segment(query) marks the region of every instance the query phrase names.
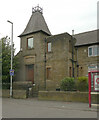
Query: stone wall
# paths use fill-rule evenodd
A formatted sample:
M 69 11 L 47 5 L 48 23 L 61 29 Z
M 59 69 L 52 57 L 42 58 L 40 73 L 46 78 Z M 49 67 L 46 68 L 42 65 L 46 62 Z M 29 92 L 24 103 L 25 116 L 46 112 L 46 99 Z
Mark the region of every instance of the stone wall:
M 50 100 L 59 101 L 74 102 L 82 102 L 86 103 L 90 102 L 88 100 L 88 92 L 73 92 L 75 91 L 71 92 L 57 91 L 39 91 L 38 98 L 40 100 Z M 33 92 L 31 91 L 30 90 L 29 94 L 27 90 L 13 90 L 13 98 L 20 99 L 25 99 L 29 97 L 35 97 L 35 94 L 31 96 L 31 94 L 34 94 L 30 92 Z M 98 103 L 99 105 L 99 93 L 98 95 L 96 94 L 92 94 L 91 97 L 91 103 L 94 104 Z M 8 90 L 2 90 L 2 97 L 5 98 L 9 98 L 10 96 L 10 91 Z
M 27 80 L 27 76 L 26 65 L 29 64 L 33 64 L 34 66 L 34 82 L 38 91 L 40 90 L 44 90 L 46 84 L 46 86 L 47 90 L 55 90 L 60 87 L 60 81 L 65 77 L 69 77 L 69 67 L 71 66 L 71 62 L 70 60 L 72 56 L 72 52 L 71 48 L 72 40 L 71 36 L 67 33 L 65 33 L 57 35 L 52 36 L 48 36 L 42 32 L 38 32 L 30 35 L 24 36 L 21 39 L 21 45 L 22 51 L 21 51 L 19 56 L 21 57 L 19 59 L 20 63 L 20 68 L 16 76 L 16 81 L 25 81 Z M 30 50 L 27 49 L 27 39 L 31 37 L 35 38 L 34 39 L 34 48 Z M 46 79 L 46 70 L 49 65 L 51 68 L 51 78 L 49 79 Z M 51 42 L 52 44 L 51 48 L 51 52 L 47 52 L 47 42 Z M 45 63 L 45 52 L 46 54 L 46 66 Z M 45 39 L 46 37 L 46 41 L 45 43 Z M 46 82 L 45 84 L 45 78 L 46 80 Z M 33 63 L 30 62 L 32 61 Z
M 78 72 L 79 76 L 88 76 L 88 66 L 93 65 L 97 65 L 95 64 L 99 63 L 99 55 L 98 57 L 96 56 L 88 57 L 88 49 L 89 45 L 87 45 L 83 46 L 76 47 L 77 49 L 77 55 L 78 57 L 77 58 L 79 66 L 78 70 L 79 74 Z
M 57 91 L 39 91 L 38 99 L 41 100 L 52 100 L 59 101 L 74 102 L 81 102 L 88 103 L 88 92 L 73 92 L 75 91 L 71 92 Z M 92 103 L 97 103 L 97 99 L 98 101 L 97 96 L 97 95 L 92 95 Z
M 10 96 L 10 90 L 2 90 L 2 97 L 9 98 Z
M 42 32 L 39 32 L 35 33 L 21 37 L 21 45 L 22 51 L 21 51 L 19 56 L 20 56 L 19 60 L 20 64 L 20 67 L 18 72 L 17 73 L 16 77 L 16 81 L 27 81 L 27 76 L 26 65 L 29 64 L 33 64 L 34 66 L 34 82 L 36 86 L 37 89 L 44 90 L 44 82 L 45 70 L 44 72 L 45 68 L 44 57 L 45 50 L 44 45 L 45 47 L 45 37 L 47 37 L 47 34 L 46 34 Z M 33 37 L 34 41 L 34 48 L 32 49 L 27 49 L 27 39 L 31 37 Z M 27 62 L 26 58 L 28 57 L 28 63 L 25 62 Z M 33 60 L 29 59 L 30 57 L 31 59 L 31 55 Z M 33 63 L 30 62 L 33 61 Z
M 72 45 L 69 45 L 73 43 L 69 41 L 71 41 L 71 36 L 69 34 L 65 33 L 62 34 L 56 35 L 48 37 L 46 41 L 46 45 L 49 42 L 51 42 L 51 52 L 45 52 L 47 53 L 46 56 L 46 68 L 50 67 L 51 69 L 50 76 L 51 76 L 48 80 L 48 78 L 46 79 L 47 85 L 46 83 L 47 87 L 46 85 L 47 90 L 55 90 L 60 87 L 60 83 L 63 78 L 68 77 L 69 77 L 69 68 L 71 65 L 71 61 L 70 61 L 72 54 L 71 56 L 72 52 L 71 54 L 72 48 L 70 46 Z
M 13 90 L 13 98 L 22 99 L 26 99 L 27 97 L 27 91 L 25 90 Z M 2 90 L 2 97 L 5 98 L 10 98 L 10 91 L 8 90 Z

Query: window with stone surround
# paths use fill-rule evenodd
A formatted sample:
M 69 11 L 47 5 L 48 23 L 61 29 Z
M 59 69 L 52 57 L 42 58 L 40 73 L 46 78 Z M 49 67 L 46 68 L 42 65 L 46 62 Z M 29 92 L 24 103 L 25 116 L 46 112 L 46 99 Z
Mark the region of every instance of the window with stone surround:
M 34 47 L 34 43 L 32 42 L 34 42 L 33 37 L 29 38 L 27 40 L 27 47 L 28 49 L 32 49 Z
M 47 45 L 47 52 L 51 52 L 51 42 L 48 42 Z
M 88 57 L 95 56 L 99 56 L 99 45 L 96 45 L 88 47 Z

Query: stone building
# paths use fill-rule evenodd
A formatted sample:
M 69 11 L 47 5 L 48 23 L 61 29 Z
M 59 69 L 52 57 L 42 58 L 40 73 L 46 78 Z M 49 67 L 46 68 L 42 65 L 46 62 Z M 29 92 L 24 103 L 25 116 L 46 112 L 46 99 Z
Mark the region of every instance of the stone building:
M 77 76 L 88 76 L 88 69 L 97 69 L 99 66 L 99 30 L 92 30 L 94 31 L 90 31 L 74 35 L 74 37 L 75 37 L 77 41 L 75 45 L 76 53 L 76 58 L 78 66 L 77 69 Z
M 30 81 L 35 87 L 37 91 L 40 90 L 55 90 L 60 87 L 60 81 L 65 77 L 74 77 L 76 78 L 80 76 L 87 76 L 88 72 L 88 67 L 92 65 L 92 66 L 97 64 L 97 56 L 99 56 L 99 50 L 98 48 L 99 42 L 97 42 L 97 30 L 79 34 L 73 36 L 67 33 L 64 33 L 56 35 L 52 35 L 47 25 L 43 16 L 42 7 L 41 9 L 38 5 L 37 7 L 33 8 L 31 17 L 25 29 L 21 35 L 19 35 L 20 39 L 20 50 L 18 54 L 20 63 L 20 68 L 16 75 L 16 81 L 22 83 L 26 83 L 26 84 Z

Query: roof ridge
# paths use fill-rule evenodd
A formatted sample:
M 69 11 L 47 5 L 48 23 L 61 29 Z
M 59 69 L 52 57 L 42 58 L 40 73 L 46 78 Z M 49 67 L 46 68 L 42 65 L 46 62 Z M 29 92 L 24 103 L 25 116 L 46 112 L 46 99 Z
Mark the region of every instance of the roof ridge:
M 83 34 L 96 31 L 99 30 L 99 29 L 95 29 L 95 30 L 86 31 L 81 33 L 74 34 L 74 37 L 76 35 Z
M 69 33 L 65 32 L 63 33 L 61 33 L 53 35 L 47 37 L 45 38 L 57 37 L 57 36 L 66 34 L 71 36 Z

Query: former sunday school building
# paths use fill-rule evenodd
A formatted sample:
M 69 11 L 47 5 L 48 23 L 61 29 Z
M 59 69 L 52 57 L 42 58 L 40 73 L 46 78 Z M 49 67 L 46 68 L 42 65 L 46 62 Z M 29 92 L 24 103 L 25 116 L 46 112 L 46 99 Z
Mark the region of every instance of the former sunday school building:
M 75 78 L 83 76 L 88 76 L 88 68 L 95 67 L 95 68 L 98 66 L 99 62 L 99 41 L 97 40 L 98 30 L 95 30 L 83 33 L 72 35 L 68 34 L 67 32 L 65 33 L 60 34 L 56 35 L 52 35 L 47 25 L 43 16 L 43 12 L 41 7 L 37 6 L 38 7 L 33 8 L 31 17 L 25 29 L 21 35 L 19 35 L 20 39 L 20 50 L 17 56 L 19 56 L 20 65 L 20 69 L 18 71 L 16 75 L 16 81 L 22 83 L 20 82 L 26 83 L 30 82 L 35 86 L 37 90 L 45 90 L 43 89 L 50 90 L 55 90 L 60 87 L 60 81 L 65 77 L 75 77 Z

